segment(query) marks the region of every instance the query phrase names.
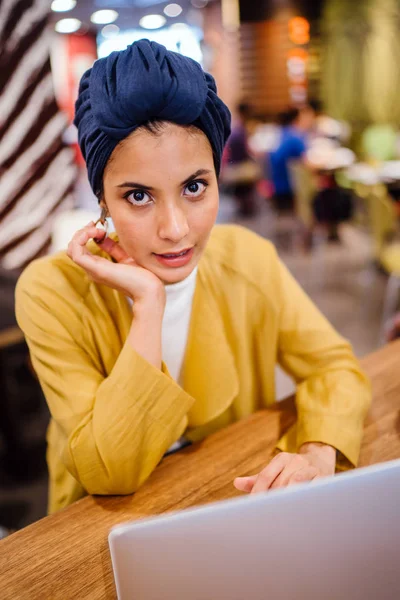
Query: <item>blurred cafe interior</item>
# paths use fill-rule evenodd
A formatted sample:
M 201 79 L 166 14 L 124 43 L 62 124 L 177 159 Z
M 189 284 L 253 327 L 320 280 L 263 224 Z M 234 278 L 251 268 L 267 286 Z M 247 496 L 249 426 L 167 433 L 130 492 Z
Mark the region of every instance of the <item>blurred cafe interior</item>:
M 326 318 L 351 345 L 359 360 L 388 346 L 400 335 L 400 48 L 400 0 L 177 0 L 173 2 L 148 0 L 0 0 L 0 367 L 1 379 L 0 422 L 0 537 L 12 539 L 16 532 L 46 516 L 48 489 L 45 440 L 50 414 L 15 315 L 14 290 L 21 272 L 35 259 L 65 250 L 75 232 L 100 216 L 98 201 L 90 187 L 73 119 L 80 78 L 94 62 L 145 37 L 196 61 L 215 78 L 219 95 L 232 113 L 232 131 L 224 151 L 219 182 L 220 204 L 217 222 L 239 224 L 273 243 L 281 260 Z M 295 381 L 280 367 L 276 366 L 276 399 L 283 400 L 295 392 Z

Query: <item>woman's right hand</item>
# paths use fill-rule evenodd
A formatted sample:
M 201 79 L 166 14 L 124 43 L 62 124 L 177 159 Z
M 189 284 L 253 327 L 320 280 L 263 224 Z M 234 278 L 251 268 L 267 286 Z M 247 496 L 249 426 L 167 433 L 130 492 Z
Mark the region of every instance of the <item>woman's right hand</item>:
M 156 303 L 164 309 L 165 303 L 165 289 L 160 279 L 148 270 L 138 266 L 133 258 L 129 256 L 118 243 L 107 237 L 105 231 L 98 229 L 92 221 L 84 228 L 76 232 L 68 246 L 67 254 L 74 262 L 84 269 L 95 282 L 106 285 L 123 293 L 134 301 L 136 307 L 143 303 Z M 116 262 L 110 261 L 102 257 L 94 255 L 87 249 L 86 244 L 91 238 L 95 239 L 100 249 L 110 255 Z

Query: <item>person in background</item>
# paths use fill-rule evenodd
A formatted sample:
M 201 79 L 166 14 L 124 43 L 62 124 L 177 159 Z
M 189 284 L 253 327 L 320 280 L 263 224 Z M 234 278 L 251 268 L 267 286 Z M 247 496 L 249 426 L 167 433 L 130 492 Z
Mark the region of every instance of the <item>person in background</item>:
M 223 149 L 230 132 L 230 112 L 218 96 L 214 79 L 194 61 L 147 40 L 141 40 L 96 62 L 81 78 L 75 120 L 90 182 L 101 208 L 101 223 L 110 215 L 117 233 L 109 236 L 92 221 L 74 235 L 67 250 L 32 262 L 19 279 L 16 294 L 16 317 L 28 343 L 35 371 L 40 381 L 51 413 L 47 454 L 50 476 L 50 512 L 57 510 L 88 494 L 132 494 L 146 481 L 170 447 L 203 439 L 208 435 L 275 402 L 275 366 L 278 361 L 297 383 L 297 422 L 277 443 L 281 452 L 255 474 L 238 473 L 233 485 L 242 492 L 255 493 L 335 474 L 337 458 L 348 466 L 357 464 L 363 431 L 363 421 L 370 402 L 370 387 L 348 343 L 328 323 L 280 261 L 272 244 L 249 230 L 233 225 L 215 225 L 219 205 L 218 180 Z
M 295 196 L 291 185 L 288 165 L 289 161 L 302 158 L 307 148 L 307 136 L 314 126 L 316 114 L 312 105 L 308 104 L 299 109 L 293 108 L 280 115 L 279 118 L 282 129 L 281 138 L 278 147 L 268 155 L 269 169 L 274 189 L 273 201 L 274 206 L 278 213 L 293 212 L 295 208 Z
M 223 160 L 222 179 L 227 184 L 227 190 L 235 199 L 238 206 L 238 215 L 245 218 L 252 216 L 256 213 L 255 196 L 255 187 L 260 177 L 260 173 L 258 168 L 248 149 L 248 132 L 247 125 L 252 113 L 251 106 L 247 103 L 239 103 L 236 109 L 236 115 L 232 127 L 231 133 L 225 147 Z

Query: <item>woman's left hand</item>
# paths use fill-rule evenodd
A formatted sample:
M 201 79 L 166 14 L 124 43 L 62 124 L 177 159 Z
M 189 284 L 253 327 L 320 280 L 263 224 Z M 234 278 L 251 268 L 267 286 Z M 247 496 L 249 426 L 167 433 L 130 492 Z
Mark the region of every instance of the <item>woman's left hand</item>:
M 297 454 L 283 452 L 275 456 L 267 466 L 259 473 L 255 475 L 246 477 L 239 477 L 234 480 L 235 487 L 242 492 L 255 493 L 273 489 L 285 487 L 294 484 L 309 481 L 328 476 L 334 475 L 336 463 L 336 450 L 331 446 L 320 443 L 307 443 L 302 446 Z

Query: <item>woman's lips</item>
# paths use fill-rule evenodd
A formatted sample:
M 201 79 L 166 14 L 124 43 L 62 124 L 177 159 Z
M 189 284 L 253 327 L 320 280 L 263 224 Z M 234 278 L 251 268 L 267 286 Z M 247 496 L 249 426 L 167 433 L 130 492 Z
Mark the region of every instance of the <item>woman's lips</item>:
M 163 254 L 154 254 L 157 259 L 162 265 L 173 268 L 176 268 L 184 266 L 189 263 L 192 258 L 194 251 L 194 247 L 187 249 L 178 254 L 179 253 Z

